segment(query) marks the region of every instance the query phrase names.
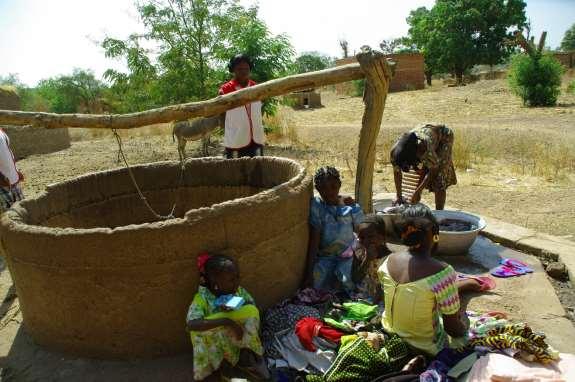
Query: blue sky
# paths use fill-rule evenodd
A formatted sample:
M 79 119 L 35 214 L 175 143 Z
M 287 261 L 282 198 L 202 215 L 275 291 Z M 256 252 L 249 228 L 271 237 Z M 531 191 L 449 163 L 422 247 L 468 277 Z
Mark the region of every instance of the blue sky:
M 110 67 L 122 69 L 122 62 L 106 59 L 97 43 L 107 35 L 122 38 L 143 28 L 138 22 L 133 0 L 0 0 L 0 75 L 17 72 L 21 80 L 29 85 L 34 85 L 40 79 L 70 72 L 75 67 L 92 69 L 98 76 Z M 405 19 L 410 10 L 420 6 L 432 6 L 434 0 L 352 0 L 259 0 L 260 14 L 274 33 L 287 33 L 298 52 L 317 50 L 334 56 L 339 55 L 338 38 L 347 38 L 353 50 L 365 44 L 376 47 L 381 39 L 403 36 L 407 30 Z M 549 31 L 548 46 L 557 47 L 569 26 L 575 22 L 575 0 L 528 0 L 527 13 L 533 24 L 534 34 L 539 35 L 543 29 Z M 240 0 L 245 5 L 253 4 L 255 0 Z

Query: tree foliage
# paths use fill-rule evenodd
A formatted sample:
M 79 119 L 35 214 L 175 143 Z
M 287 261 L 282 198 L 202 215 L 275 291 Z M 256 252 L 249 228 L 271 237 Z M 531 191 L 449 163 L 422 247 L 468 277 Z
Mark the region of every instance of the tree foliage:
M 94 74 L 90 70 L 74 69 L 72 75 L 64 75 L 40 81 L 35 91 L 49 104 L 49 110 L 58 113 L 69 113 L 82 112 L 91 113 L 101 110 L 102 97 L 104 92 L 105 86 L 102 82 L 95 78 Z
M 334 66 L 334 61 L 331 57 L 316 51 L 311 52 L 307 52 L 303 53 L 296 58 L 295 63 L 295 71 L 298 73 L 303 73 L 321 70 Z
M 239 53 L 249 54 L 254 64 L 253 77 L 258 83 L 283 75 L 288 69 L 292 61 L 293 49 L 287 37 L 283 35 L 273 36 L 263 21 L 258 19 L 258 7 L 245 8 L 236 0 L 146 0 L 137 7 L 145 29 L 144 34 L 134 34 L 125 41 L 107 37 L 102 44 L 107 56 L 126 60 L 128 72 L 109 70 L 104 75 L 111 81 L 113 92 L 116 96 L 116 106 L 123 111 L 131 111 L 169 104 L 202 100 L 216 95 L 219 85 L 229 77 L 226 66 L 230 58 Z
M 524 104 L 531 106 L 552 106 L 556 104 L 560 91 L 562 76 L 564 69 L 560 62 L 555 59 L 552 55 L 545 53 L 545 43 L 546 33 L 544 32 L 540 39 L 539 44 L 535 44 L 534 39 L 526 40 L 522 33 L 518 33 L 515 39 L 517 45 L 521 46 L 525 50 L 525 54 L 519 54 L 513 57 L 510 68 L 508 73 L 510 86 L 513 92 L 522 98 Z
M 564 51 L 574 51 L 575 49 L 575 24 L 573 24 L 565 33 L 560 48 Z
M 409 39 L 425 55 L 426 69 L 427 73 L 448 72 L 455 74 L 460 81 L 464 73 L 474 65 L 483 63 L 493 65 L 501 62 L 512 53 L 513 48 L 506 44 L 506 40 L 512 37 L 512 29 L 521 29 L 526 23 L 525 11 L 526 3 L 522 0 L 438 0 L 433 8 L 429 9 L 422 7 L 412 11 L 407 19 L 409 26 Z

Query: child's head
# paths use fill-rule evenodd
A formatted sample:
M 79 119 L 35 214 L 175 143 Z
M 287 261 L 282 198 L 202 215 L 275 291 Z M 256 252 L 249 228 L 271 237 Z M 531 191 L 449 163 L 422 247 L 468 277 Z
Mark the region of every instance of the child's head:
M 386 226 L 384 218 L 382 215 L 375 214 L 371 214 L 366 216 L 362 223 L 359 226 L 358 234 L 359 240 L 363 247 L 369 248 L 373 246 L 377 247 L 381 246 L 385 244 L 386 236 Z
M 250 78 L 252 66 L 252 62 L 249 56 L 242 54 L 238 54 L 231 59 L 228 66 L 229 72 L 233 74 L 235 79 L 240 82 L 247 82 Z
M 214 294 L 218 295 L 235 294 L 239 286 L 239 268 L 233 259 L 227 256 L 221 255 L 213 255 L 205 262 L 204 269 L 204 275 L 207 286 Z
M 430 250 L 431 254 L 436 250 L 438 242 L 439 225 L 431 210 L 425 204 L 414 204 L 406 207 L 402 213 L 396 228 L 403 244 L 411 248 L 423 251 Z
M 314 184 L 316 189 L 319 193 L 323 201 L 329 204 L 338 204 L 339 198 L 339 193 L 341 186 L 341 182 L 340 175 L 337 169 L 333 167 L 327 166 L 318 169 L 314 177 Z

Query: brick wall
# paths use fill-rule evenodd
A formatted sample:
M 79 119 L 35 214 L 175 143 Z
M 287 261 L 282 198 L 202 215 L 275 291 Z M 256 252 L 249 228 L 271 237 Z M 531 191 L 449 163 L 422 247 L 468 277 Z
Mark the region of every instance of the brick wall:
M 561 64 L 567 68 L 571 68 L 575 67 L 575 51 L 571 51 L 573 52 L 562 52 L 554 53 L 553 55 Z
M 21 104 L 20 98 L 15 90 L 11 87 L 5 86 L 7 87 L 0 87 L 0 110 L 20 110 Z
M 31 155 L 40 154 L 44 154 L 59 151 L 70 147 L 70 137 L 67 128 L 51 129 L 47 129 L 38 127 L 26 126 L 0 126 L 10 138 L 10 145 L 15 157 L 18 160 Z
M 405 54 L 394 54 L 385 56 L 391 59 L 396 63 L 395 74 L 390 85 L 390 92 L 410 90 L 417 90 L 425 88 L 424 59 L 420 53 L 407 53 Z M 349 83 L 345 83 L 336 85 L 336 92 L 343 94 L 348 94 L 353 91 L 353 84 Z M 337 66 L 358 62 L 355 57 L 349 57 L 335 61 Z

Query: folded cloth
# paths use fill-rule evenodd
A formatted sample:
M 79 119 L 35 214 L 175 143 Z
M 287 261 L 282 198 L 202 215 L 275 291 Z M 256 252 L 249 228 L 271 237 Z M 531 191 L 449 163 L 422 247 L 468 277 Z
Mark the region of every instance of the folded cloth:
M 322 321 L 317 318 L 304 318 L 297 322 L 295 329 L 295 332 L 304 348 L 309 351 L 316 351 L 317 349 L 313 343 L 314 337 L 319 337 L 335 343 L 339 343 L 341 338 L 344 333 L 338 330 L 328 326 Z
M 317 350 L 314 352 L 310 352 L 303 348 L 296 334 L 293 331 L 283 335 L 276 336 L 275 341 L 274 348 L 288 364 L 293 369 L 300 371 L 305 371 L 309 372 L 315 369 L 324 374 L 330 367 L 336 357 L 336 353 L 332 350 Z
M 350 342 L 342 345 L 336 359 L 328 371 L 321 375 L 308 375 L 307 380 L 311 382 L 346 382 L 350 381 L 359 382 L 366 381 L 364 382 L 372 381 L 378 377 L 386 374 L 398 371 L 408 362 L 410 354 L 407 344 L 396 335 L 391 335 L 379 351 L 372 348 L 364 338 L 357 336 L 348 336 Z
M 377 315 L 378 305 L 371 305 L 361 302 L 347 302 L 342 305 L 345 311 L 343 319 L 348 320 L 362 321 L 367 322 L 372 318 Z
M 468 382 L 568 382 L 575 381 L 575 356 L 570 354 L 561 354 L 558 362 L 545 365 L 534 364 L 512 358 L 502 354 L 490 353 L 481 358 L 475 363 L 468 376 Z
M 266 310 L 262 324 L 262 330 L 261 337 L 267 357 L 276 359 L 281 358 L 281 354 L 279 354 L 274 346 L 276 334 L 280 332 L 289 331 L 293 331 L 297 322 L 302 318 L 309 317 L 320 318 L 320 312 L 315 308 L 303 305 L 292 304 L 285 302 Z

